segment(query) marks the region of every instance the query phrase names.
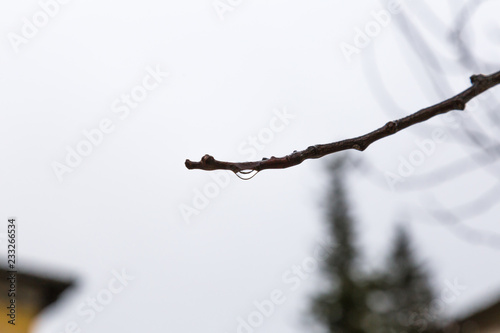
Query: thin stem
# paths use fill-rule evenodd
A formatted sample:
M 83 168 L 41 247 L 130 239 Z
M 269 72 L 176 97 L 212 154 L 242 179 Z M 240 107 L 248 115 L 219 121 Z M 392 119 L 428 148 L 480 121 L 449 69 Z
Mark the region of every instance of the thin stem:
M 474 75 L 470 78 L 472 86 L 451 98 L 432 106 L 420 110 L 403 118 L 389 122 L 383 126 L 371 132 L 361 136 L 331 143 L 311 146 L 304 150 L 300 151 L 295 151 L 289 155 L 282 157 L 274 157 L 252 162 L 232 162 L 218 161 L 212 155 L 205 154 L 198 163 L 188 159 L 184 162 L 188 169 L 215 170 L 230 170 L 236 173 L 249 170 L 260 171 L 267 169 L 282 169 L 291 167 L 299 164 L 308 159 L 316 159 L 337 152 L 345 150 L 352 149 L 363 151 L 372 143 L 386 137 L 396 133 L 408 127 L 425 121 L 437 115 L 446 113 L 455 110 L 464 110 L 468 102 L 490 88 L 500 84 L 500 71 L 487 76 L 483 75 Z

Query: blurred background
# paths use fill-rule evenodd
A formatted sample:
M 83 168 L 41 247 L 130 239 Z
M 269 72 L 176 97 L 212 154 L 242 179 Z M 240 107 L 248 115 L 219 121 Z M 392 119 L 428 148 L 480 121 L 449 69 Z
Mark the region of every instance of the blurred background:
M 340 153 L 338 157 L 310 160 L 287 170 L 265 170 L 246 182 L 227 172 L 187 171 L 184 159 L 197 160 L 207 153 L 220 160 L 243 161 L 283 155 L 315 145 L 362 135 L 385 124 L 450 97 L 470 87 L 470 75 L 498 72 L 500 48 L 498 14 L 500 5 L 497 1 L 253 1 L 236 0 L 176 1 L 100 1 L 24 0 L 0 4 L 1 137 L 0 236 L 3 270 L 7 262 L 7 217 L 17 217 L 17 269 L 25 275 L 23 282 L 49 298 L 26 316 L 19 312 L 18 321 L 30 321 L 26 331 L 38 333 L 170 331 L 175 332 L 329 332 L 323 317 L 311 315 L 315 300 L 325 292 L 331 305 L 341 285 L 335 279 L 341 265 L 331 257 L 343 258 L 333 212 L 340 199 L 331 192 L 342 187 L 350 245 L 357 250 L 348 275 L 354 285 L 373 286 L 376 295 L 352 297 L 380 315 L 395 311 L 387 283 L 399 234 L 409 247 L 406 251 L 422 276 L 427 294 L 413 317 L 391 319 L 421 332 L 446 323 L 451 331 L 459 331 L 455 321 L 472 321 L 470 331 L 483 323 L 473 315 L 482 309 L 498 319 L 500 295 L 500 228 L 498 224 L 500 191 L 498 166 L 499 88 L 494 88 L 470 102 L 466 110 L 439 116 L 377 142 L 363 152 Z M 332 171 L 331 163 L 343 160 L 343 172 Z M 343 318 L 340 310 L 326 317 Z M 368 332 L 375 324 L 358 328 Z

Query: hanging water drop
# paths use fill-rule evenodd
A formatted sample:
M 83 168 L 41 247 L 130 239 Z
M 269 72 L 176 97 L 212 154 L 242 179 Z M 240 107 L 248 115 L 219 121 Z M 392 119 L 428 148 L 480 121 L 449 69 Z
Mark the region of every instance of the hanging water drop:
M 259 171 L 258 171 L 251 169 L 249 170 L 242 170 L 238 172 L 235 172 L 235 173 L 240 179 L 245 180 L 249 180 L 253 178 Z

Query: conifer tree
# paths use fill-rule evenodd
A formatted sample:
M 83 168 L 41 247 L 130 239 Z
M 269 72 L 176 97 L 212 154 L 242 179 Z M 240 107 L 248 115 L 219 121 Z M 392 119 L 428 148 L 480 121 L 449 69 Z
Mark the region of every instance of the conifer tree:
M 328 230 L 334 243 L 333 249 L 325 261 L 324 268 L 325 276 L 329 284 L 328 289 L 313 299 L 312 313 L 330 332 L 361 333 L 367 332 L 363 327 L 363 320 L 367 313 L 367 309 L 365 300 L 366 292 L 358 272 L 359 252 L 355 245 L 354 222 L 349 211 L 349 206 L 344 184 L 345 176 L 345 160 L 335 159 L 330 167 L 331 175 L 331 180 L 328 198 Z
M 345 187 L 346 173 L 346 161 L 338 158 L 330 165 L 330 182 L 327 197 L 327 230 L 333 242 L 332 246 L 334 250 L 329 253 L 323 265 L 324 276 L 327 282 L 327 288 L 313 298 L 311 313 L 329 333 L 399 333 L 436 332 L 435 318 L 430 317 L 429 310 L 433 296 L 426 272 L 418 262 L 412 249 L 409 235 L 401 225 L 396 228 L 396 236 L 385 265 L 377 272 L 363 273 L 360 268 L 361 254 L 356 244 L 355 222 L 352 217 Z
M 387 292 L 391 305 L 386 317 L 388 325 L 393 332 L 405 332 L 409 333 L 426 332 L 432 332 L 436 330 L 436 326 L 435 319 L 429 311 L 433 298 L 433 291 L 429 283 L 428 275 L 423 266 L 419 264 L 412 249 L 410 238 L 406 229 L 400 224 L 396 229 L 396 234 L 394 244 L 390 254 L 386 269 L 386 280 Z

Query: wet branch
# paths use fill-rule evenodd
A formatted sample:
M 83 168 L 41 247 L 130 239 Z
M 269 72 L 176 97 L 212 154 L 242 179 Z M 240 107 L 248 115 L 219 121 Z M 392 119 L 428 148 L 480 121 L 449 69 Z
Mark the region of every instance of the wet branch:
M 236 173 L 240 172 L 246 174 L 252 171 L 261 171 L 267 169 L 283 169 L 297 165 L 308 159 L 316 159 L 340 151 L 352 149 L 363 151 L 372 143 L 402 130 L 408 127 L 425 121 L 437 115 L 449 112 L 455 110 L 464 110 L 468 101 L 500 83 L 500 71 L 490 75 L 473 75 L 470 79 L 472 84 L 471 87 L 453 97 L 435 105 L 420 110 L 403 118 L 389 122 L 382 127 L 362 136 L 326 144 L 322 144 L 311 146 L 304 150 L 300 151 L 295 151 L 289 155 L 282 157 L 272 157 L 268 159 L 265 158 L 260 161 L 248 162 L 231 162 L 219 161 L 210 155 L 204 155 L 201 160 L 197 162 L 186 160 L 185 164 L 188 169 L 215 170 L 230 170 Z

